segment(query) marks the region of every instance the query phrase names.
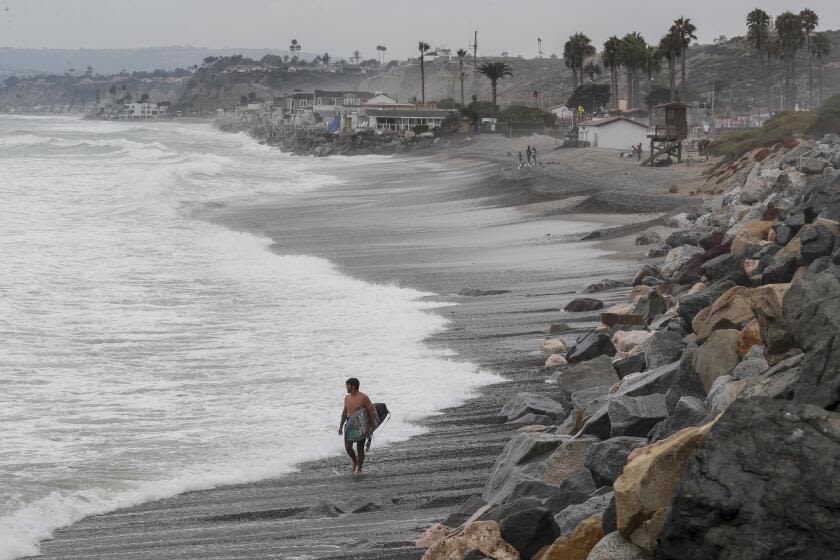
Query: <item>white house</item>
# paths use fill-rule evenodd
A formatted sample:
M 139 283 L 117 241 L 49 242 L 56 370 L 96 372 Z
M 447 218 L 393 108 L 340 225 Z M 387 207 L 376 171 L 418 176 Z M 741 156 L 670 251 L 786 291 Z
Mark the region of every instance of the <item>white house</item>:
M 549 109 L 549 112 L 553 113 L 558 119 L 572 119 L 574 115 L 574 111 L 573 111 L 563 104 L 559 104 Z
M 582 142 L 588 142 L 591 147 L 596 147 L 623 150 L 638 144 L 646 145 L 648 141 L 647 136 L 648 125 L 621 117 L 611 117 L 604 119 L 589 121 L 580 125 L 578 129 L 578 140 Z
M 435 109 L 421 107 L 415 108 L 387 108 L 383 107 L 375 108 L 365 108 L 364 114 L 368 117 L 369 126 L 376 130 L 401 131 L 399 132 L 411 131 L 416 126 L 426 125 L 431 130 L 440 127 L 445 117 L 458 112 L 453 110 Z
M 124 120 L 151 119 L 166 117 L 168 112 L 168 105 L 161 105 L 154 103 L 128 103 L 124 104 L 122 110 L 118 113 L 118 118 Z

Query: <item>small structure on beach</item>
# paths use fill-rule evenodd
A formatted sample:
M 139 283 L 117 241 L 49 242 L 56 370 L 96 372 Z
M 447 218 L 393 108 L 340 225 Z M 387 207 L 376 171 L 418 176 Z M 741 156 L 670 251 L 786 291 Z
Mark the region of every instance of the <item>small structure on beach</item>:
M 583 122 L 578 127 L 578 146 L 585 146 L 624 150 L 632 146 L 646 142 L 647 125 L 621 116 Z
M 687 110 L 689 106 L 680 102 L 671 102 L 654 106 L 651 118 L 651 127 L 647 134 L 650 144 L 650 156 L 643 161 L 641 165 L 652 165 L 660 156 L 675 156 L 679 162 L 682 158 L 682 142 L 688 137 Z

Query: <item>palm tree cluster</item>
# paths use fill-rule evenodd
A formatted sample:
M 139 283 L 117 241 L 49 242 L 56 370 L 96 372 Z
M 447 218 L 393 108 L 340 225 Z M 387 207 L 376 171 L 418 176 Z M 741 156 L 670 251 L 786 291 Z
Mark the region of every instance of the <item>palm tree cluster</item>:
M 819 24 L 819 17 L 813 10 L 804 9 L 798 14 L 788 11 L 779 15 L 774 19 L 762 9 L 754 9 L 746 16 L 747 40 L 756 53 L 763 70 L 768 107 L 772 107 L 772 87 L 774 80 L 773 61 L 778 58 L 781 62 L 781 94 L 780 109 L 791 110 L 795 107 L 799 88 L 797 81 L 797 56 L 804 49 L 808 64 L 808 86 L 810 106 L 822 103 L 822 67 L 826 58 L 831 53 L 831 42 L 826 34 L 814 32 Z M 818 87 L 815 93 L 813 68 L 815 59 L 818 67 Z
M 583 33 L 574 33 L 564 45 L 563 57 L 566 66 L 572 70 L 573 76 L 573 90 L 584 83 L 584 62 L 587 58 L 596 56 L 596 48 L 591 44 L 591 40 Z
M 379 54 L 379 57 L 380 67 L 383 63 L 383 57 L 386 50 L 387 52 L 387 47 L 383 45 L 377 45 L 376 48 Z

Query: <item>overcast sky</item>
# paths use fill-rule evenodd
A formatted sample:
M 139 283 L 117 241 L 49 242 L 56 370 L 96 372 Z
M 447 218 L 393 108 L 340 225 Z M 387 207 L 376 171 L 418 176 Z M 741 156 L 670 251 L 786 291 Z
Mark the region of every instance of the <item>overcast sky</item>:
M 413 56 L 418 40 L 455 49 L 468 46 L 471 26 L 479 29 L 479 55 L 494 55 L 507 50 L 511 55 L 536 56 L 537 37 L 542 37 L 545 55 L 562 52 L 562 44 L 572 32 L 585 32 L 599 47 L 609 35 L 639 30 L 649 42 L 656 42 L 674 18 L 688 16 L 698 27 L 698 38 L 705 43 L 720 35 L 732 36 L 743 34 L 745 13 L 758 6 L 775 15 L 785 10 L 797 11 L 808 6 L 820 15 L 822 29 L 840 28 L 840 11 L 837 0 L 786 1 L 778 0 L 704 0 L 700 1 L 626 0 L 575 1 L 557 0 L 366 0 L 0 0 L 0 47 L 55 48 L 122 48 L 181 45 L 221 48 L 226 47 L 287 48 L 291 38 L 297 38 L 306 52 L 348 55 L 357 48 L 367 58 L 377 57 L 376 44 L 386 44 L 389 57 Z

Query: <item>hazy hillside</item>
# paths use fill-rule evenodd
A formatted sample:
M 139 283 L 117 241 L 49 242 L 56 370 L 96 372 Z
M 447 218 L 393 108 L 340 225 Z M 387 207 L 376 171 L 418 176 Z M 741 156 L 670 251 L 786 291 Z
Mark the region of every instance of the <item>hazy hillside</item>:
M 28 49 L 0 48 L 0 75 L 31 75 L 35 73 L 52 74 L 62 74 L 72 68 L 81 73 L 89 66 L 98 74 L 115 74 L 125 70 L 130 73 L 134 71 L 152 71 L 158 69 L 171 70 L 179 67 L 184 68 L 199 64 L 208 56 L 227 56 L 238 54 L 258 60 L 267 54 L 282 55 L 290 53 L 286 49 L 253 49 L 231 48 L 215 49 L 184 46 L 127 49 L 82 49 L 78 50 L 60 49 Z M 298 53 L 300 57 L 308 60 L 314 56 L 306 53 Z

